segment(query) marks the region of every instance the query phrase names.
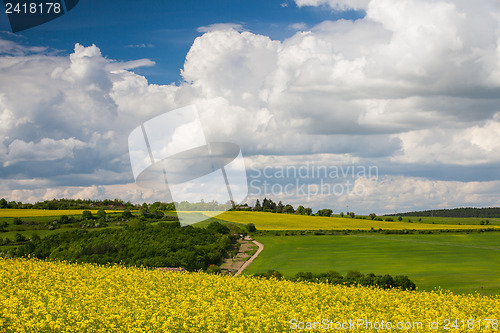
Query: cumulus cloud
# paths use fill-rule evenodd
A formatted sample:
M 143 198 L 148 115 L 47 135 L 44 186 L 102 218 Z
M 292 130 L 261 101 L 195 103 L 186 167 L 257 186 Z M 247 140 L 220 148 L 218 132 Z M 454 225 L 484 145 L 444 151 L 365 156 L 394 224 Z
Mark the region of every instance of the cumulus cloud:
M 387 178 L 371 183 L 371 194 L 363 198 L 341 198 L 337 200 L 358 200 L 359 207 L 404 207 L 420 200 L 429 204 L 435 199 L 440 206 L 499 201 L 492 184 L 499 179 L 498 174 L 491 171 L 488 181 L 479 181 L 484 175 L 477 171 L 486 166 L 492 170 L 500 167 L 500 53 L 499 4 L 491 1 L 411 1 L 379 0 L 348 2 L 329 0 L 296 0 L 297 6 L 328 6 L 327 10 L 364 9 L 366 16 L 355 21 L 326 21 L 312 27 L 294 26 L 298 31 L 291 37 L 281 41 L 247 31 L 238 24 L 216 24 L 199 28 L 204 34 L 193 41 L 181 73 L 184 82 L 178 85 L 152 85 L 143 77 L 132 72 L 132 68 L 155 65 L 148 59 L 125 62 L 106 59 L 98 47 L 77 45 L 69 57 L 50 54 L 44 49 L 27 48 L 12 42 L 0 43 L 0 50 L 7 55 L 0 58 L 0 161 L 5 165 L 0 175 L 21 181 L 29 178 L 50 179 L 56 189 L 74 176 L 82 185 L 107 183 L 104 191 L 131 182 L 131 172 L 127 154 L 126 137 L 139 124 L 167 111 L 191 104 L 197 105 L 207 139 L 211 141 L 228 141 L 238 143 L 249 160 L 264 160 L 270 163 L 292 163 L 296 160 L 335 161 L 376 165 L 385 170 Z M 462 168 L 454 180 L 446 179 L 445 169 Z M 42 162 L 47 171 L 41 176 L 38 162 Z M 421 177 L 404 173 L 414 169 Z M 484 182 L 488 190 L 483 194 L 480 185 Z M 42 153 L 52 150 L 52 158 Z M 467 180 L 459 178 L 461 174 L 467 174 Z M 11 183 L 9 190 L 17 190 Z
M 58 140 L 48 138 L 44 138 L 39 142 L 27 142 L 17 139 L 10 143 L 8 147 L 9 152 L 8 152 L 4 166 L 10 165 L 20 161 L 30 161 L 34 160 L 39 161 L 49 161 L 58 160 L 67 157 L 73 157 L 75 149 L 86 147 L 88 144 L 73 138 Z

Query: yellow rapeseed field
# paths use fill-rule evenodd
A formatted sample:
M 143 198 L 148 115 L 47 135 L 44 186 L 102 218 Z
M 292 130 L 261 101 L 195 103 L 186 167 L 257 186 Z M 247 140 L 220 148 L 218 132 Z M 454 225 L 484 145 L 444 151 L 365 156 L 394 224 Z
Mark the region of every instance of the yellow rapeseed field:
M 395 332 L 399 326 L 406 332 L 498 332 L 498 320 L 500 313 L 500 297 L 482 297 L 478 295 L 460 296 L 445 292 L 415 292 L 282 281 L 213 275 L 201 273 L 173 273 L 140 268 L 128 268 L 120 266 L 105 267 L 89 264 L 74 264 L 26 259 L 8 259 L 0 258 L 0 332 L 284 332 L 316 326 L 316 330 L 305 331 L 339 331 L 362 332 L 372 331 L 383 332 Z
M 229 211 L 216 216 L 219 219 L 231 222 L 246 224 L 253 223 L 258 230 L 356 230 L 369 230 L 373 227 L 375 229 L 394 230 L 413 229 L 417 230 L 464 229 L 476 229 L 493 228 L 500 229 L 500 226 L 488 225 L 454 225 L 414 223 L 394 221 L 394 222 L 379 221 L 364 219 L 356 219 L 336 217 L 307 216 L 303 215 L 287 214 L 281 214 L 262 212 L 242 212 Z
M 43 217 L 47 216 L 78 215 L 82 214 L 83 210 L 53 210 L 31 209 L 0 209 L 0 217 L 17 217 L 21 218 L 28 217 Z M 107 213 L 118 212 L 122 211 L 110 210 L 106 210 Z M 93 214 L 97 213 L 97 210 L 90 210 Z

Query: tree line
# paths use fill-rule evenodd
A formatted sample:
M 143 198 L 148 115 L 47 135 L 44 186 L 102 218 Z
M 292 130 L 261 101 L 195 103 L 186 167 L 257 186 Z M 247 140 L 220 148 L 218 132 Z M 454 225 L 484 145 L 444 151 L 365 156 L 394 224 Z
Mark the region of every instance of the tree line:
M 110 209 L 139 209 L 141 205 L 135 205 L 130 202 L 125 202 L 122 200 L 117 199 L 111 200 L 107 199 L 103 200 L 77 199 L 55 199 L 42 201 L 34 203 L 24 203 L 20 201 L 9 201 L 4 198 L 0 198 L 0 208 L 21 209 L 32 209 L 55 210 L 63 210 L 76 209 L 80 210 L 87 209 L 97 209 L 101 208 Z
M 254 274 L 255 277 L 270 279 L 271 278 L 300 282 L 326 283 L 331 284 L 356 285 L 367 286 L 372 286 L 384 289 L 396 288 L 404 290 L 415 290 L 416 286 L 406 275 L 400 275 L 393 277 L 389 274 L 383 275 L 376 275 L 372 273 L 367 274 L 363 274 L 358 271 L 348 271 L 346 275 L 344 276 L 335 271 L 329 271 L 325 273 L 299 272 L 290 278 L 286 278 L 278 271 L 274 270 L 270 270 L 266 273 L 262 273 Z
M 410 216 L 433 217 L 449 217 L 472 218 L 500 218 L 500 207 L 477 208 L 469 207 L 463 207 L 465 208 L 443 209 L 434 210 L 416 211 L 403 213 L 393 214 L 388 214 L 387 216 Z

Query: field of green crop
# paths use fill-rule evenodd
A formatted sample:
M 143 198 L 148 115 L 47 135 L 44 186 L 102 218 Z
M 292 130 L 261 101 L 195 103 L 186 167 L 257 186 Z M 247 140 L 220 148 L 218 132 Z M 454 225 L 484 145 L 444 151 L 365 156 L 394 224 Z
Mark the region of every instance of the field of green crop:
M 333 269 L 344 275 L 348 270 L 357 270 L 363 273 L 406 275 L 421 289 L 430 290 L 438 286 L 460 293 L 480 292 L 491 295 L 500 294 L 500 232 L 489 233 L 414 235 L 400 235 L 360 234 L 345 236 L 269 236 L 257 237 L 257 241 L 264 243 L 265 249 L 254 261 L 244 273 L 247 274 L 277 270 L 289 277 L 300 271 L 323 272 Z
M 216 216 L 217 219 L 242 224 L 253 223 L 257 229 L 264 230 L 370 230 L 370 228 L 388 230 L 401 230 L 405 229 L 412 230 L 466 229 L 479 229 L 487 227 L 500 229 L 500 225 L 490 225 L 486 226 L 477 224 L 468 224 L 464 223 L 459 225 L 458 222 L 446 225 L 440 224 L 422 223 L 408 222 L 406 218 L 403 222 L 396 221 L 392 222 L 369 220 L 371 219 L 355 219 L 344 217 L 331 217 L 309 216 L 289 214 L 281 214 L 257 212 L 246 212 L 242 211 L 238 212 L 229 211 Z

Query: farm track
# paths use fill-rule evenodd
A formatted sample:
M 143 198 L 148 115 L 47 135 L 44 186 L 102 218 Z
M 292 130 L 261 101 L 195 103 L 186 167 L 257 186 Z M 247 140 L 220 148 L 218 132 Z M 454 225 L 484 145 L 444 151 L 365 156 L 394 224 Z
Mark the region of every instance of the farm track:
M 243 271 L 245 269 L 250 265 L 257 256 L 261 253 L 264 248 L 264 246 L 262 243 L 258 242 L 257 241 L 247 237 L 245 240 L 250 240 L 259 247 L 258 248 L 258 249 L 254 255 L 244 263 L 240 269 L 236 272 L 234 276 L 239 276 Z

